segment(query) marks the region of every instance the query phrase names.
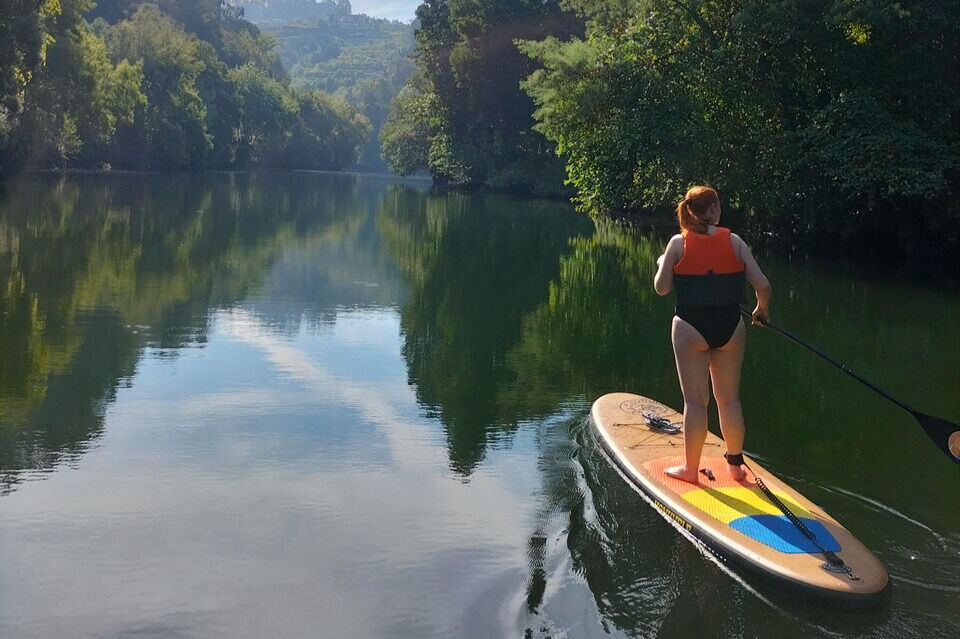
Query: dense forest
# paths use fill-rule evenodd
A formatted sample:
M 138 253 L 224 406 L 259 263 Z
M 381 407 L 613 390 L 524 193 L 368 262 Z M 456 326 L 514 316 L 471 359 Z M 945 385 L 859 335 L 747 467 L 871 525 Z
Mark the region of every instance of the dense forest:
M 255 0 L 243 0 L 234 3 L 244 11 L 244 17 L 275 38 L 277 53 L 295 88 L 320 90 L 343 99 L 365 116 L 371 124 L 372 132 L 358 159 L 357 168 L 363 170 L 386 171 L 387 167 L 381 156 L 379 133 L 388 114 L 391 101 L 405 83 L 413 68 L 413 62 L 410 58 L 414 44 L 414 25 L 362 15 L 353 15 L 347 0 L 318 2 L 311 0 L 274 0 L 268 3 Z
M 550 153 L 559 153 L 578 207 L 595 215 L 616 217 L 671 208 L 690 183 L 711 183 L 753 229 L 783 237 L 863 234 L 917 247 L 933 236 L 954 246 L 960 243 L 960 208 L 954 195 L 960 184 L 960 4 L 950 0 L 785 1 L 593 0 L 524 1 L 427 0 L 418 10 L 416 70 L 396 100 L 381 137 L 390 165 L 401 174 L 426 167 L 440 183 L 535 192 L 558 191 L 563 179 L 552 179 Z
M 960 4 L 944 0 L 810 2 L 627 0 L 425 0 L 413 26 L 351 14 L 349 1 L 245 0 L 234 7 L 223 0 L 7 0 L 0 25 L 0 171 L 26 166 L 156 168 L 243 167 L 378 168 L 378 138 L 390 169 L 402 174 L 428 170 L 438 184 L 539 195 L 571 195 L 582 210 L 614 219 L 655 210 L 664 216 L 690 183 L 710 183 L 755 235 L 893 238 L 908 249 L 924 246 L 932 239 L 960 246 L 960 209 L 954 194 L 960 184 Z
M 538 65 L 518 49 L 516 40 L 541 40 L 552 36 L 565 40 L 583 33 L 583 19 L 566 9 L 559 0 L 492 0 L 482 3 L 465 0 L 427 0 L 417 9 L 416 70 L 394 101 L 391 115 L 380 133 L 384 153 L 392 170 L 404 174 L 427 168 L 438 183 L 503 191 L 557 196 L 563 188 L 563 163 L 557 158 L 555 145 L 533 130 L 533 101 L 520 88 L 520 84 Z
M 295 88 L 283 68 L 270 37 L 242 17 L 242 11 L 219 0 L 99 0 L 8 0 L 0 22 L 0 171 L 28 167 L 103 167 L 180 169 L 184 168 L 257 166 L 336 169 L 352 165 L 369 134 L 369 122 L 344 100 L 320 91 Z

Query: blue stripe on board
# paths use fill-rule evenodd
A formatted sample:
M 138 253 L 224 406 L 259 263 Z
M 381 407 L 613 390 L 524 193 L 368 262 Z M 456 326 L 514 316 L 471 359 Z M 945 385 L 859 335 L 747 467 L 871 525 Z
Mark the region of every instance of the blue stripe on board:
M 736 530 L 774 549 L 784 553 L 816 553 L 820 550 L 792 524 L 785 516 L 764 514 L 743 517 L 733 520 L 729 525 Z M 840 545 L 820 522 L 808 518 L 800 518 L 816 537 L 818 542 L 827 550 L 835 552 L 841 550 Z

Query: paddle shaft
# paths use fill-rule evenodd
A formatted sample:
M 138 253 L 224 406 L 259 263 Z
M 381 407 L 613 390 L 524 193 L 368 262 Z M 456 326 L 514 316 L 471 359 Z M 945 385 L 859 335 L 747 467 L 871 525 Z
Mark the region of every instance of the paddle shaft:
M 763 326 L 771 328 L 790 340 L 803 347 L 834 366 L 866 386 L 878 394 L 910 413 L 915 417 L 919 417 L 920 413 L 905 403 L 892 396 L 847 367 L 846 365 L 834 359 L 790 332 L 771 323 L 769 320 L 764 319 L 760 321 Z M 741 307 L 741 311 L 747 318 L 752 318 L 752 314 L 745 309 Z
M 759 324 L 773 329 L 785 337 L 803 347 L 841 370 L 878 394 L 911 414 L 934 443 L 943 452 L 953 461 L 960 464 L 960 425 L 938 417 L 927 415 L 916 410 L 907 404 L 895 398 L 845 366 L 793 334 L 771 323 L 765 319 L 761 319 Z M 753 317 L 745 308 L 741 307 L 740 312 L 747 318 Z

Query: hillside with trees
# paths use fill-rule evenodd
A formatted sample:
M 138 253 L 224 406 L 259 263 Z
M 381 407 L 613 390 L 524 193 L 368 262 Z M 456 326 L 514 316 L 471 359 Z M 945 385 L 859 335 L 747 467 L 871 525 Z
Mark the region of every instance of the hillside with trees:
M 235 2 L 246 17 L 276 40 L 276 51 L 284 68 L 288 70 L 292 85 L 301 89 L 323 91 L 343 99 L 364 115 L 371 123 L 372 133 L 358 160 L 358 169 L 384 171 L 387 167 L 382 159 L 378 136 L 383 123 L 386 119 L 391 101 L 406 81 L 413 68 L 413 62 L 410 58 L 414 44 L 414 25 L 362 15 L 353 15 L 348 0 L 317 2 L 310 0 L 272 0 L 267 3 L 256 0 Z
M 0 19 L 0 171 L 22 168 L 103 167 L 170 169 L 214 167 L 274 167 L 336 169 L 353 164 L 369 135 L 369 122 L 344 100 L 324 92 L 293 87 L 275 51 L 272 39 L 242 17 L 242 12 L 220 0 L 157 0 L 153 3 L 124 0 L 46 0 L 40 3 L 15 0 L 15 8 Z

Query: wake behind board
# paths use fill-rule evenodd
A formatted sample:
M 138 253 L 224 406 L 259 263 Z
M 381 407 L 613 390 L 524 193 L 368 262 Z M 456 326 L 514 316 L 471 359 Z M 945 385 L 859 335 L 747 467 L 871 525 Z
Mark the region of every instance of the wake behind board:
M 861 542 L 819 507 L 744 455 L 750 469 L 742 481 L 731 479 L 723 456 L 726 447 L 721 439 L 708 432 L 699 467 L 710 471 L 699 475 L 699 484 L 692 484 L 664 475 L 664 468 L 684 463 L 684 450 L 681 414 L 654 400 L 634 394 L 614 393 L 598 398 L 592 406 L 592 421 L 601 445 L 626 478 L 651 499 L 664 517 L 696 537 L 720 558 L 777 585 L 779 590 L 821 603 L 849 609 L 866 610 L 879 608 L 889 599 L 890 581 L 885 568 Z M 823 554 L 758 488 L 751 470 L 804 523 L 824 549 L 835 552 L 852 571 L 848 573 L 830 571 Z M 650 424 L 645 416 L 658 417 L 674 427 L 660 428 Z

